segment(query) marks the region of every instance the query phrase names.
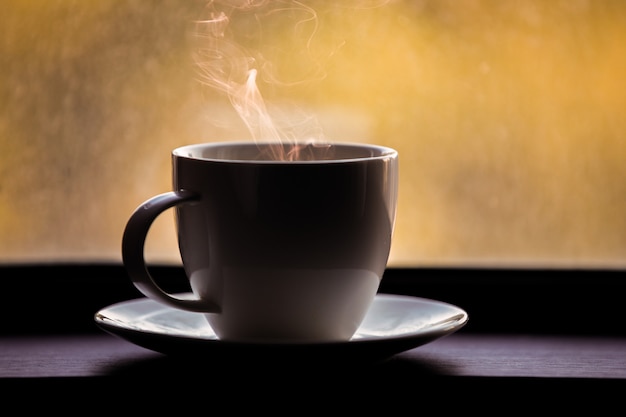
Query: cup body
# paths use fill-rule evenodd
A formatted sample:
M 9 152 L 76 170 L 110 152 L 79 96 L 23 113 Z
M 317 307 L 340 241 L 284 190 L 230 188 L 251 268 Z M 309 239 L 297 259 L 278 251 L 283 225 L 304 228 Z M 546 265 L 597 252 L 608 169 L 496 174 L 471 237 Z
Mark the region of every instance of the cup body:
M 193 193 L 194 200 L 175 204 L 175 215 L 180 253 L 184 268 L 195 296 L 217 307 L 213 312 L 203 312 L 219 339 L 249 342 L 327 342 L 349 340 L 357 330 L 376 294 L 389 257 L 396 212 L 398 174 L 398 156 L 393 149 L 367 144 L 341 143 L 309 151 L 316 153 L 305 160 L 275 160 L 265 156 L 274 144 L 230 142 L 183 146 L 172 151 L 173 189 Z

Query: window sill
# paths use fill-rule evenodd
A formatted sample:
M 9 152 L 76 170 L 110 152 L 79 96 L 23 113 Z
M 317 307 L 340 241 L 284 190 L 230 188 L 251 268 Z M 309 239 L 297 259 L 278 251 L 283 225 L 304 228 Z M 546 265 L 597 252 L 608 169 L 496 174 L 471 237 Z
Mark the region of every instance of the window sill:
M 24 389 L 45 391 L 53 387 L 91 387 L 94 396 L 132 380 L 157 391 L 189 393 L 199 387 L 195 382 L 199 376 L 207 375 L 213 394 L 218 393 L 215 383 L 232 388 L 237 384 L 240 394 L 261 383 L 264 376 L 273 375 L 272 390 L 301 388 L 322 377 L 329 383 L 323 389 L 318 386 L 314 392 L 339 390 L 348 383 L 364 392 L 373 391 L 381 401 L 391 394 L 399 403 L 414 401 L 397 395 L 401 392 L 426 393 L 447 392 L 456 395 L 481 389 L 523 401 L 531 389 L 534 397 L 541 395 L 567 400 L 575 392 L 584 392 L 588 400 L 602 398 L 605 404 L 619 399 L 609 395 L 613 388 L 626 385 L 626 336 L 622 309 L 625 280 L 620 271 L 436 270 L 390 270 L 380 291 L 419 296 L 449 302 L 466 309 L 470 318 L 468 324 L 455 333 L 427 344 L 396 355 L 383 362 L 346 369 L 335 366 L 301 367 L 309 362 L 282 364 L 271 361 L 210 361 L 203 365 L 185 359 L 169 357 L 140 347 L 97 329 L 92 316 L 99 309 L 113 303 L 140 297 L 120 265 L 41 265 L 3 267 L 2 278 L 10 294 L 0 308 L 1 331 L 0 384 L 5 392 Z M 176 267 L 156 267 L 154 274 L 173 290 L 185 290 L 177 287 L 182 271 Z M 23 303 L 28 300 L 36 308 L 27 313 Z M 570 394 L 559 394 L 565 386 Z
M 244 402 L 238 406 L 275 412 L 286 406 L 289 412 L 294 403 L 309 410 L 345 407 L 356 412 L 361 406 L 366 412 L 375 406 L 392 413 L 396 407 L 401 412 L 425 406 L 431 408 L 443 400 L 448 411 L 456 408 L 466 411 L 474 407 L 483 412 L 493 407 L 498 410 L 504 401 L 504 410 L 513 405 L 516 410 L 541 406 L 545 412 L 551 408 L 563 412 L 569 405 L 575 408 L 588 404 L 596 413 L 606 406 L 608 411 L 622 405 L 621 396 L 613 394 L 626 384 L 626 338 L 479 334 L 465 333 L 460 331 L 422 346 L 396 355 L 382 362 L 343 368 L 334 364 L 325 367 L 322 362 L 310 367 L 307 358 L 298 363 L 257 362 L 243 359 L 195 361 L 189 358 L 171 357 L 145 349 L 108 334 L 22 335 L 1 337 L 0 380 L 4 406 L 15 400 L 23 407 L 20 393 L 27 392 L 34 397 L 54 392 L 62 410 L 67 412 L 76 401 L 76 392 L 80 392 L 81 403 L 114 408 L 134 406 L 144 411 L 160 409 L 168 399 L 190 399 L 231 397 L 233 393 Z M 51 404 L 46 402 L 46 409 L 51 411 Z
M 549 378 L 567 380 L 626 380 L 626 338 L 525 335 L 466 334 L 460 331 L 453 334 L 416 348 L 400 353 L 380 362 L 349 365 L 351 370 L 358 368 L 388 376 L 496 378 Z M 160 376 L 169 378 L 174 374 L 182 375 L 190 369 L 178 365 L 191 363 L 192 359 L 169 356 L 140 347 L 112 335 L 96 333 L 92 334 L 40 335 L 25 335 L 0 337 L 3 353 L 0 359 L 0 379 L 29 378 L 83 378 Z M 193 366 L 210 366 L 214 375 L 227 371 L 235 360 L 252 369 L 270 368 L 274 371 L 315 373 L 324 368 L 324 363 L 316 363 L 316 369 L 310 369 L 307 365 L 312 358 L 301 358 L 302 362 L 289 361 L 289 366 L 284 370 L 281 362 L 259 363 L 243 357 L 214 360 L 205 357 L 205 363 Z M 331 362 L 332 368 L 341 369 L 340 364 Z

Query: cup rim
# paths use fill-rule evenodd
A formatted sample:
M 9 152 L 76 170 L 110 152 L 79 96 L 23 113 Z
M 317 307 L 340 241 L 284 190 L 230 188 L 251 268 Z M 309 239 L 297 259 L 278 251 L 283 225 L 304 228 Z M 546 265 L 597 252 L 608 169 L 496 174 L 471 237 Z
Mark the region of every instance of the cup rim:
M 326 142 L 319 144 L 338 147 L 346 149 L 351 148 L 369 151 L 371 153 L 350 157 L 334 157 L 323 159 L 267 159 L 239 158 L 208 156 L 204 155 L 204 151 L 219 148 L 242 147 L 265 147 L 269 148 L 273 146 L 307 146 L 312 144 L 311 142 L 299 141 L 294 141 L 283 143 L 275 141 L 218 141 L 214 142 L 203 142 L 185 145 L 176 148 L 171 151 L 173 157 L 203 161 L 223 162 L 234 163 L 275 164 L 318 164 L 341 163 L 382 159 L 397 158 L 398 152 L 394 149 L 387 146 L 363 142 Z

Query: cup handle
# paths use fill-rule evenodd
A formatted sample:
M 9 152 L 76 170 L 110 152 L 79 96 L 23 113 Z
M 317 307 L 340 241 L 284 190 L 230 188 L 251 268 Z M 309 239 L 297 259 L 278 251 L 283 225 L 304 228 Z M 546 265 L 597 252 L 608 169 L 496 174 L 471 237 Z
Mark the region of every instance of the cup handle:
M 147 200 L 136 209 L 127 222 L 122 239 L 122 255 L 123 263 L 135 287 L 146 296 L 171 307 L 194 312 L 219 313 L 221 308 L 213 302 L 199 299 L 184 299 L 175 297 L 160 288 L 148 271 L 145 263 L 144 252 L 145 242 L 149 229 L 156 218 L 166 210 L 180 204 L 191 203 L 200 199 L 199 195 L 189 191 L 182 190 L 163 193 Z

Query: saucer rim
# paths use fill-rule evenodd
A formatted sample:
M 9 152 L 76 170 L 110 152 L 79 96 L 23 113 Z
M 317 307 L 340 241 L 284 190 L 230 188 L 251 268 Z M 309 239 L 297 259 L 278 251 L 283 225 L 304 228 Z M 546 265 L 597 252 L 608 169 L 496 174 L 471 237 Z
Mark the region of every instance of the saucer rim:
M 115 335 L 120 332 L 146 335 L 151 334 L 155 336 L 171 339 L 194 340 L 200 343 L 213 344 L 218 343 L 223 345 L 272 346 L 282 346 L 286 347 L 357 344 L 364 344 L 379 343 L 406 339 L 411 340 L 418 338 L 427 338 L 431 336 L 440 337 L 456 331 L 465 326 L 469 319 L 468 313 L 463 309 L 453 304 L 427 298 L 406 295 L 385 293 L 377 293 L 374 301 L 400 302 L 405 301 L 417 303 L 417 302 L 449 308 L 451 312 L 445 326 L 432 325 L 427 328 L 405 333 L 388 336 L 365 336 L 344 341 L 300 342 L 279 343 L 273 342 L 242 342 L 212 338 L 197 337 L 193 335 L 172 334 L 145 329 L 138 329 L 131 326 L 123 325 L 106 317 L 106 313 L 112 309 L 128 307 L 140 304 L 146 304 L 165 311 L 174 311 L 175 309 L 150 298 L 144 297 L 121 301 L 102 308 L 94 314 L 94 320 L 97 325 L 104 330 Z M 186 292 L 175 294 L 179 297 L 193 297 L 193 293 Z M 453 316 L 452 311 L 457 311 Z
M 217 338 L 202 338 L 192 335 L 170 334 L 162 332 L 134 328 L 108 318 L 107 314 L 111 309 L 122 308 L 140 303 L 149 305 L 166 311 L 174 309 L 147 297 L 138 298 L 115 303 L 101 309 L 94 314 L 95 324 L 104 331 L 141 347 L 168 355 L 190 353 L 218 348 L 225 352 L 231 349 L 253 349 L 290 351 L 309 350 L 324 352 L 341 350 L 346 353 L 352 353 L 364 356 L 383 358 L 426 344 L 457 331 L 467 324 L 469 316 L 465 310 L 453 304 L 421 297 L 384 293 L 380 293 L 375 296 L 375 302 L 398 302 L 407 301 L 450 308 L 450 317 L 445 321 L 445 325 L 438 326 L 434 325 L 427 328 L 391 336 L 366 336 L 346 341 L 312 342 L 292 343 L 224 341 Z M 183 292 L 182 296 L 190 294 Z

